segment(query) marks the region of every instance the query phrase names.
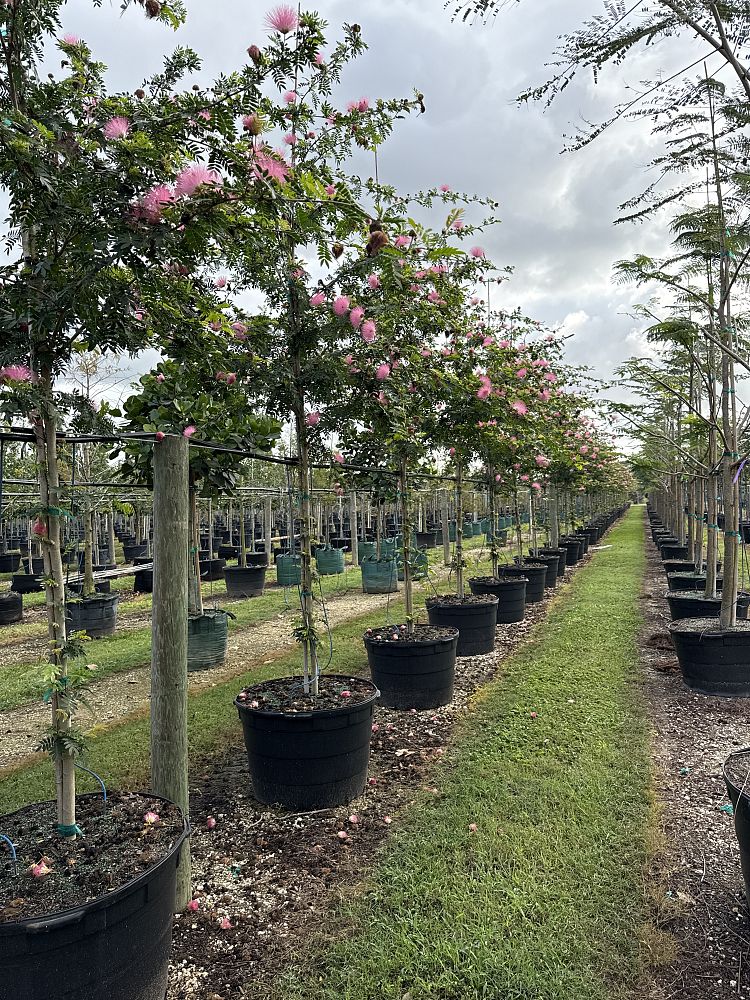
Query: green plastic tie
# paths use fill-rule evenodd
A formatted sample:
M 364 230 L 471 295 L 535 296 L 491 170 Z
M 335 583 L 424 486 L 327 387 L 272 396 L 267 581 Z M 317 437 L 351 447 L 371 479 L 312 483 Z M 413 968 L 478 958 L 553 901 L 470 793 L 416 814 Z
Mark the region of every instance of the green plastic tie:
M 62 824 L 57 824 L 57 831 L 60 835 L 65 837 L 84 836 L 83 832 L 77 824 L 68 825 Z

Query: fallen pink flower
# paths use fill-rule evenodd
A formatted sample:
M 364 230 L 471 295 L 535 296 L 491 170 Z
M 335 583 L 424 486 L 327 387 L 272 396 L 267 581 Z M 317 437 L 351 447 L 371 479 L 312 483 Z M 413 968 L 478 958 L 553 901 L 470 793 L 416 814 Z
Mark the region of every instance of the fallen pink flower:
M 187 908 L 190 912 L 194 912 L 198 911 L 199 907 L 199 901 L 196 899 L 192 899 L 187 903 Z
M 206 822 L 206 826 L 208 830 L 212 830 L 217 826 L 216 819 L 212 816 L 208 816 Z
M 477 832 L 478 827 L 476 823 L 473 822 L 469 824 L 468 829 L 471 833 Z
M 144 814 L 144 821 L 146 825 L 153 825 L 159 822 L 160 818 L 159 814 L 153 811 L 149 811 Z

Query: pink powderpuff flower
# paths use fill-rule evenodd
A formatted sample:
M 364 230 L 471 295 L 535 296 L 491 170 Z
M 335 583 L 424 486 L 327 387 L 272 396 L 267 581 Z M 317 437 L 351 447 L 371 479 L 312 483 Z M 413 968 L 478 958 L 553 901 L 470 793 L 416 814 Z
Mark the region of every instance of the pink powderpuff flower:
M 224 917 L 220 922 L 220 928 L 223 930 L 227 930 L 232 929 L 233 925 L 228 917 Z
M 164 440 L 165 436 L 164 432 L 158 430 L 155 434 L 155 441 L 160 442 Z
M 175 192 L 178 197 L 191 197 L 200 186 L 220 186 L 222 182 L 220 175 L 215 171 L 201 164 L 194 164 L 185 168 L 178 174 L 175 184 Z
M 551 397 L 550 391 L 545 389 L 539 392 L 538 397 L 541 401 L 548 402 Z
M 465 227 L 465 223 L 460 219 L 456 219 L 452 224 L 452 228 L 456 231 L 462 231 Z
M 338 463 L 344 465 L 344 456 L 338 451 L 333 454 L 333 460 Z
M 451 190 L 450 186 L 446 184 L 442 184 L 440 187 L 440 191 L 444 193 L 447 193 L 451 191 Z
M 283 94 L 283 99 L 286 104 L 293 104 L 297 102 L 298 98 L 298 94 L 293 90 L 289 90 Z
M 359 818 L 357 814 L 351 814 L 348 818 L 350 824 L 355 825 L 359 824 Z
M 579 449 L 579 453 L 583 454 L 585 455 L 589 450 L 588 446 L 584 444 Z
M 187 438 L 191 438 L 197 431 L 196 426 L 192 425 L 188 425 L 183 431 L 183 436 Z
M 208 830 L 214 830 L 217 824 L 216 819 L 212 816 L 208 816 L 206 820 L 206 826 Z
M 528 474 L 522 474 L 519 479 L 523 482 L 528 482 L 530 478 Z
M 270 30 L 276 31 L 283 35 L 289 34 L 297 28 L 298 24 L 298 17 L 297 13 L 293 7 L 285 4 L 282 4 L 270 10 L 267 14 L 265 20 L 265 26 Z
M 160 818 L 159 814 L 153 811 L 147 811 L 144 815 L 144 823 L 147 825 L 154 825 L 159 822 Z
M 120 116 L 115 116 L 105 123 L 103 130 L 104 137 L 109 140 L 114 140 L 123 138 L 128 135 L 130 128 L 130 123 L 127 118 Z
M 387 396 L 382 389 L 377 395 L 377 400 L 379 404 L 383 406 L 387 406 L 388 404 Z
M 422 348 L 419 352 L 422 357 L 427 358 L 432 356 L 432 351 L 428 348 Z
M 349 321 L 354 329 L 358 329 L 362 323 L 364 316 L 364 309 L 358 306 L 351 310 L 349 317 Z
M 381 283 L 378 275 L 373 273 L 369 275 L 367 280 L 370 288 L 373 290 L 379 288 Z
M 199 908 L 199 901 L 196 899 L 192 899 L 188 902 L 187 907 L 188 911 L 193 912 L 197 912 Z
M 342 830 L 338 831 L 337 836 L 339 840 L 344 841 L 348 839 L 348 834 L 345 830 Z
M 325 293 L 321 291 L 314 294 L 310 297 L 309 302 L 310 306 L 315 307 L 322 305 L 326 301 L 326 297 Z
M 317 52 L 314 57 L 314 61 L 315 65 L 320 66 L 324 65 L 324 57 L 321 52 Z
M 205 121 L 211 121 L 211 115 L 209 111 L 204 109 L 197 113 L 199 118 Z
M 252 132 L 254 134 L 258 134 L 260 127 L 260 122 L 258 118 L 254 113 L 243 117 L 242 120 L 242 125 L 244 130 Z
M 499 341 L 498 346 L 502 349 L 506 349 L 510 347 L 511 345 L 510 341 L 506 339 L 502 339 L 504 340 Z
M 376 338 L 376 324 L 371 320 L 367 320 L 362 324 L 360 332 L 363 340 L 369 344 L 374 342 Z
M 526 377 L 528 373 L 528 372 L 526 368 L 520 368 L 516 373 L 516 377 L 520 379 L 522 379 Z
M 347 366 L 351 366 L 354 362 L 354 358 L 352 354 L 348 354 L 343 358 L 344 362 Z
M 52 870 L 47 863 L 47 859 L 43 857 L 39 862 L 35 864 L 29 869 L 32 875 L 36 878 L 41 878 L 49 874 Z
M 336 187 L 332 184 L 328 184 L 324 189 L 326 194 L 330 197 L 335 196 L 336 192 Z
M 449 455 L 452 457 L 454 457 L 456 453 L 456 451 L 455 447 L 451 447 L 450 449 L 449 447 Z
M 9 365 L 4 367 L 0 368 L 0 377 L 10 382 L 27 382 L 32 380 L 32 372 L 26 365 Z
M 535 459 L 536 465 L 542 468 L 547 468 L 551 464 L 551 460 L 545 456 L 541 454 L 536 454 Z
M 311 411 L 306 415 L 305 422 L 307 426 L 312 427 L 316 426 L 320 421 L 321 417 L 319 411 Z
M 163 383 L 165 381 L 165 377 L 162 373 L 158 373 L 156 377 L 156 381 L 159 383 Z
M 370 104 L 369 99 L 365 97 L 360 99 L 356 104 L 357 110 L 363 113 L 369 110 Z
M 231 328 L 235 334 L 239 339 L 244 339 L 247 331 L 247 327 L 242 321 L 236 321 L 231 324 Z
M 281 152 L 273 153 L 266 147 L 259 147 L 254 152 L 254 171 L 257 176 L 265 175 L 273 180 L 283 184 L 286 180 L 289 172 L 289 166 Z
M 221 276 L 215 279 L 214 283 L 214 287 L 218 289 L 222 289 L 222 288 L 226 287 L 227 281 L 226 277 Z
M 350 698 L 351 696 L 351 691 L 347 690 L 344 690 L 340 692 L 340 696 L 343 698 Z
M 495 475 L 495 480 L 497 483 L 501 483 L 502 481 L 502 477 L 499 473 Z
M 347 102 L 346 108 L 348 113 L 354 112 L 358 107 L 358 101 L 351 100 Z
M 237 379 L 236 373 L 230 372 L 226 374 L 226 385 L 230 386 L 236 383 Z
M 485 254 L 484 248 L 477 246 L 471 248 L 470 253 L 472 257 L 479 258 L 484 258 Z
M 434 290 L 429 292 L 427 297 L 429 302 L 435 303 L 440 301 L 440 294 Z
M 547 382 L 553 383 L 557 381 L 557 377 L 552 371 L 546 372 L 544 377 Z
M 517 400 L 511 403 L 511 407 L 519 416 L 525 416 L 528 412 L 528 407 L 523 401 Z
M 376 370 L 376 378 L 382 381 L 389 377 L 391 373 L 391 369 L 390 365 L 386 363 L 382 363 Z
M 531 487 L 536 490 L 541 490 L 541 485 L 537 482 L 532 482 Z
M 284 136 L 284 141 L 287 145 L 294 146 L 298 142 L 298 138 L 295 134 L 290 132 Z
M 174 202 L 175 198 L 174 192 L 168 185 L 157 185 L 146 193 L 136 205 L 136 216 L 139 216 L 152 223 L 158 222 L 161 218 L 164 207 Z
M 80 44 L 81 40 L 78 36 L 70 33 L 67 33 L 62 36 L 62 42 L 67 45 L 72 46 L 76 46 Z
M 334 300 L 333 307 L 333 311 L 336 316 L 342 318 L 348 311 L 350 307 L 350 299 L 346 296 L 339 296 Z
M 401 234 L 394 239 L 394 246 L 397 248 L 402 248 L 408 246 L 412 240 L 409 236 Z
M 494 339 L 490 336 L 485 336 L 482 340 L 482 346 L 486 347 L 492 345 Z
M 481 385 L 476 394 L 478 399 L 484 399 L 488 398 L 492 391 L 492 385 L 491 381 L 487 375 L 480 375 L 479 378 Z

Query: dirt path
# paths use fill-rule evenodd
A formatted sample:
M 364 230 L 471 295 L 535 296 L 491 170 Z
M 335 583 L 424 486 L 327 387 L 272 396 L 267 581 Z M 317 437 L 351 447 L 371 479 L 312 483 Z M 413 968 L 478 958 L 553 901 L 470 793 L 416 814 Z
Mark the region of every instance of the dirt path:
M 669 612 L 664 596 L 667 586 L 659 555 L 648 534 L 647 543 L 648 568 L 644 588 L 644 626 L 642 648 L 645 693 L 653 727 L 654 786 L 660 808 L 664 850 L 655 867 L 654 912 L 657 926 L 672 937 L 677 957 L 654 969 L 643 993 L 644 1000 L 716 1000 L 750 998 L 750 934 L 736 839 L 722 774 L 722 764 L 731 751 L 750 743 L 750 704 L 744 699 L 716 698 L 691 693 L 682 683 L 679 667 L 668 636 Z
M 250 627 L 230 631 L 227 658 L 221 667 L 190 675 L 190 689 L 197 690 L 242 674 L 255 664 L 261 666 L 295 646 L 292 634 L 295 611 L 291 609 Z M 110 722 L 147 704 L 150 693 L 150 667 L 146 665 L 128 671 L 112 675 L 92 685 L 87 695 L 88 708 L 81 711 L 80 724 L 85 728 Z M 0 767 L 16 763 L 33 752 L 49 722 L 49 710 L 40 703 L 33 703 L 0 713 L 0 724 L 5 734 L 0 750 Z M 350 592 L 328 598 L 326 605 L 331 628 L 360 615 L 385 609 L 389 600 L 400 595 L 368 595 Z M 95 662 L 95 649 L 91 648 L 90 659 Z

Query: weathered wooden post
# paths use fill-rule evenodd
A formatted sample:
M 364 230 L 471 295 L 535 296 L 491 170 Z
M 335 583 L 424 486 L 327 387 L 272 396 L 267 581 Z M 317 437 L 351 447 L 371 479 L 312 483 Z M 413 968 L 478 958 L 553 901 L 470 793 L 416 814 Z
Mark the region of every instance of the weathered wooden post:
M 189 811 L 187 705 L 188 678 L 187 671 L 188 571 L 189 526 L 188 475 L 189 441 L 181 436 L 167 436 L 153 448 L 154 492 L 154 544 L 151 693 L 151 786 L 154 793 L 170 799 L 182 808 L 187 817 Z M 191 897 L 191 871 L 189 841 L 183 845 L 177 876 L 175 911 L 182 911 Z

